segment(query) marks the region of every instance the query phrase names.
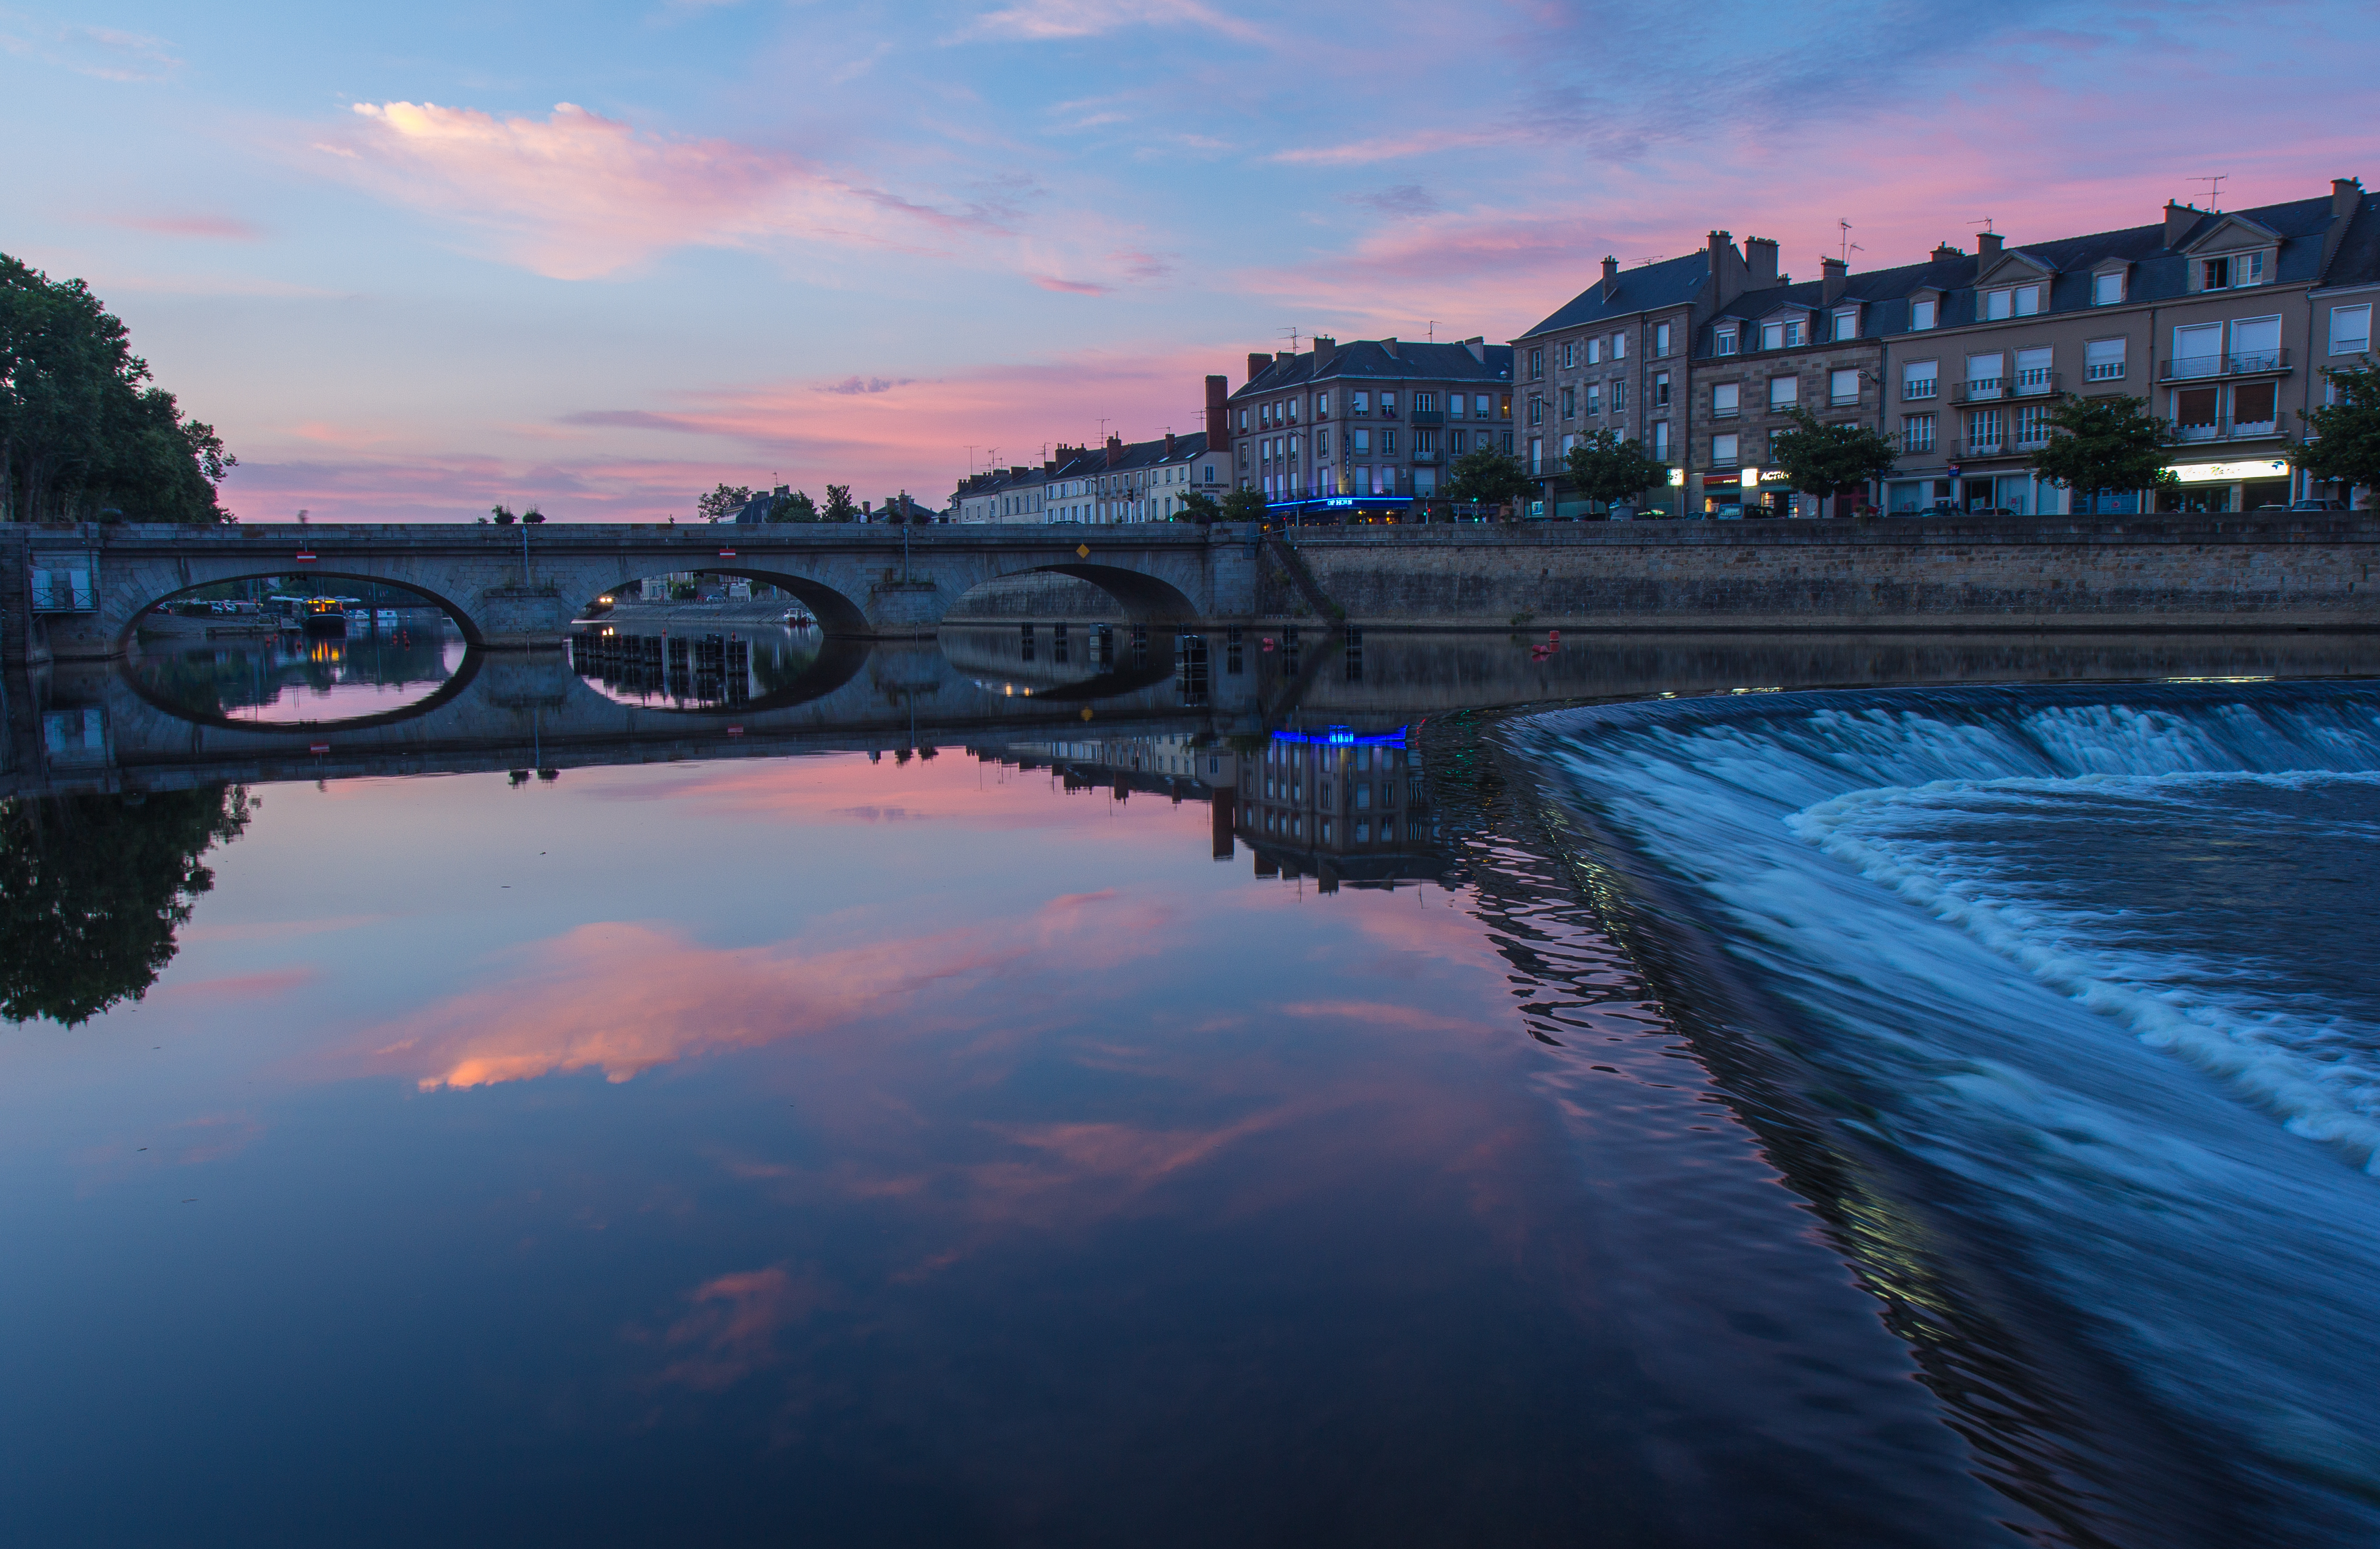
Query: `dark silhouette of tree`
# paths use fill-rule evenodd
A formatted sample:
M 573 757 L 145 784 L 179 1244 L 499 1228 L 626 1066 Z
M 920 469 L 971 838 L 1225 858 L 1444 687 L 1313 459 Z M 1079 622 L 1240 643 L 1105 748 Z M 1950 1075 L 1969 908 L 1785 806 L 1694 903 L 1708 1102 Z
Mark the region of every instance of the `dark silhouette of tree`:
M 750 486 L 733 486 L 722 482 L 712 491 L 698 497 L 697 516 L 707 523 L 730 520 L 751 501 L 754 492 Z
M 1607 428 L 1586 434 L 1565 457 L 1565 469 L 1572 484 L 1590 500 L 1606 503 L 1633 502 L 1645 490 L 1667 482 L 1668 466 L 1649 457 L 1640 444 Z
M 1252 490 L 1244 489 L 1232 492 L 1221 504 L 1221 519 L 1233 522 L 1252 521 L 1260 522 L 1265 519 L 1267 503 L 1261 493 Z
M 829 483 L 826 487 L 826 500 L 822 514 L 822 519 L 832 522 L 847 522 L 858 519 L 861 515 L 860 507 L 851 499 L 850 486 Z
M 815 522 L 821 519 L 816 504 L 804 491 L 795 490 L 790 493 L 773 496 L 765 519 L 771 522 Z
M 16 1022 L 40 1017 L 75 1026 L 127 998 L 140 1000 L 176 954 L 175 930 L 188 920 L 195 896 L 211 889 L 214 877 L 200 860 L 209 848 L 239 836 L 256 804 L 242 787 L 217 787 L 138 797 L 96 796 L 0 800 L 0 1016 Z
M 1890 476 L 1899 452 L 1891 439 L 1863 424 L 1821 422 L 1809 409 L 1796 409 L 1790 416 L 1796 428 L 1777 436 L 1773 457 L 1797 492 L 1823 498 L 1864 491 L 1871 482 Z
M 1222 508 L 1211 494 L 1195 490 L 1183 497 L 1181 507 L 1174 519 L 1187 520 L 1206 525 L 1223 518 Z
M 2291 448 L 2292 460 L 2315 479 L 2340 482 L 2368 490 L 2380 489 L 2380 370 L 2367 355 L 2362 366 L 2323 370 L 2332 401 L 2300 417 L 2310 435 Z
M 2123 494 L 2180 482 L 2166 461 L 2178 438 L 2172 422 L 2154 414 L 2146 399 L 2119 395 L 2091 397 L 2066 396 L 2048 414 L 2052 436 L 2031 461 L 2036 473 L 2089 499 L 2100 494 Z
M 1445 497 L 1459 502 L 1497 505 L 1526 498 L 1535 493 L 1537 483 L 1518 457 L 1483 445 L 1455 460 L 1451 469 L 1451 478 L 1441 492 Z

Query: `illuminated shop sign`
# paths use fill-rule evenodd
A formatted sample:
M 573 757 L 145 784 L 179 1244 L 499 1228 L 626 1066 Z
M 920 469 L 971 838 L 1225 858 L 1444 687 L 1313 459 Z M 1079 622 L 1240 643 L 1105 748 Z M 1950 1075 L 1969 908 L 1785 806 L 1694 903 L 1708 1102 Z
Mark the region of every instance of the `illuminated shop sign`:
M 2240 462 L 2175 465 L 2172 470 L 2182 482 L 2224 482 L 2281 479 L 2289 476 L 2289 465 L 2282 459 L 2259 459 Z
M 1276 742 L 1341 747 L 1364 746 L 1405 746 L 1409 727 L 1402 726 L 1391 732 L 1378 734 L 1357 734 L 1345 726 L 1335 726 L 1319 732 L 1291 730 L 1275 730 L 1270 737 Z

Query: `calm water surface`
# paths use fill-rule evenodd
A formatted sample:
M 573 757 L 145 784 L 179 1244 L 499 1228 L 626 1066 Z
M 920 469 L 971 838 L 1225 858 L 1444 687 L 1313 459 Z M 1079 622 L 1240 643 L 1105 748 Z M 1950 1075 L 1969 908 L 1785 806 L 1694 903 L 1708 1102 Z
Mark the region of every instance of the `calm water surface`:
M 1305 732 L 1249 742 L 1217 808 L 1176 771 L 1210 751 L 1152 739 L 1144 769 L 1090 779 L 1062 744 L 992 758 L 825 755 L 155 792 L 7 807 L 12 908 L 66 891 L 121 905 L 55 963 L 8 968 L 9 1006 L 50 1013 L 0 1032 L 0 1538 L 31 1543 L 1459 1543 L 1683 1545 L 2366 1543 L 2373 1519 L 2374 1036 L 2352 917 L 2374 890 L 2380 702 L 2350 684 L 1765 694 L 1511 719 L 1441 714 L 1368 762 Z M 1323 779 L 1366 784 L 1400 824 L 1321 864 L 1293 805 Z M 112 1004 L 106 964 L 162 968 L 144 997 Z M 965 682 L 1017 682 L 989 635 Z M 187 920 L 133 907 L 179 887 Z

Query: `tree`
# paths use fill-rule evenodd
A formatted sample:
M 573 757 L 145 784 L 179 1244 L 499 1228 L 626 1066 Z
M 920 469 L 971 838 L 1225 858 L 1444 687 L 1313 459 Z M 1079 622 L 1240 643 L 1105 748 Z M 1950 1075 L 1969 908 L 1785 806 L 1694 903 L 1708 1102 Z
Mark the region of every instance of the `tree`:
M 731 519 L 751 501 L 754 492 L 749 486 L 732 486 L 722 482 L 713 491 L 698 497 L 697 516 L 707 523 Z
M 821 519 L 816 504 L 805 492 L 795 490 L 789 494 L 780 494 L 772 498 L 766 518 L 769 522 L 815 522 Z
M 175 930 L 190 917 L 192 899 L 212 887 L 212 873 L 199 861 L 208 848 L 238 837 L 254 808 L 243 787 L 150 793 L 142 800 L 113 796 L 0 800 L 0 1017 L 16 1022 L 39 1017 L 76 1026 L 126 998 L 140 999 L 176 954 Z
M 2291 448 L 2290 460 L 2314 479 L 2380 490 L 2380 368 L 2367 356 L 2363 366 L 2323 370 L 2333 401 L 2300 417 L 2309 434 Z
M 826 500 L 822 519 L 832 522 L 849 522 L 858 519 L 861 512 L 851 497 L 850 486 L 829 483 L 826 487 Z
M 1608 503 L 1632 501 L 1648 488 L 1667 482 L 1668 466 L 1647 456 L 1641 444 L 1608 428 L 1588 434 L 1564 457 L 1572 483 L 1589 499 Z
M 2178 438 L 2170 423 L 2150 412 L 2145 399 L 2118 395 L 2089 397 L 2065 396 L 2053 407 L 2048 417 L 2053 435 L 2031 461 L 2035 473 L 2088 498 L 2103 493 L 2125 493 L 2180 482 L 2166 459 Z
M 1228 494 L 1220 505 L 1220 519 L 1234 522 L 1262 522 L 1266 518 L 1266 502 L 1260 492 L 1242 488 Z
M 1864 425 L 1851 423 L 1823 423 L 1809 410 L 1797 409 L 1789 413 L 1796 428 L 1777 436 L 1772 454 L 1794 490 L 1821 499 L 1865 488 L 1870 482 L 1891 474 L 1899 451 L 1889 438 Z
M 500 503 L 492 508 L 492 515 L 496 525 L 513 525 L 518 518 L 508 507 Z
M 1177 519 L 1188 520 L 1206 525 L 1224 518 L 1222 506 L 1208 494 L 1194 490 L 1183 497 Z
M 1538 484 L 1517 457 L 1483 445 L 1454 460 L 1451 471 L 1451 475 L 1441 493 L 1451 500 L 1488 505 L 1500 504 L 1527 497 L 1534 493 Z
M 151 384 L 148 363 L 130 352 L 128 330 L 79 280 L 55 282 L 15 259 L 0 254 L 0 518 L 27 521 L 117 518 L 204 524 L 228 519 L 216 499 L 217 485 L 237 463 L 212 425 L 183 416 L 173 395 Z
M 525 524 L 532 525 L 542 524 L 548 519 L 540 510 L 533 506 L 522 515 L 520 520 Z

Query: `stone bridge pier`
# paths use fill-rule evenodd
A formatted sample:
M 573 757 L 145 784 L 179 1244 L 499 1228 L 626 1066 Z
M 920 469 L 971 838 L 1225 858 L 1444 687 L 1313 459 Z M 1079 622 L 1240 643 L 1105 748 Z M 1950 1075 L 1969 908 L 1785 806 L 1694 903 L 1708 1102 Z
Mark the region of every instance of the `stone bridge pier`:
M 405 587 L 447 609 L 473 647 L 496 650 L 562 648 L 571 622 L 601 598 L 651 576 L 698 571 L 772 583 L 802 601 L 831 638 L 892 639 L 930 635 L 963 597 L 989 581 L 1032 573 L 1062 573 L 1111 593 L 1125 618 L 1159 625 L 1250 616 L 1257 609 L 1256 537 L 1247 527 L 1160 523 L 1130 526 L 939 526 L 905 529 L 858 524 L 777 524 L 762 527 L 552 524 L 506 527 L 452 524 L 189 528 L 151 524 L 10 529 L 0 550 L 0 604 L 11 616 L 5 642 L 11 660 L 95 660 L 124 653 L 142 615 L 160 602 L 210 584 L 272 576 L 334 595 L 363 581 Z

